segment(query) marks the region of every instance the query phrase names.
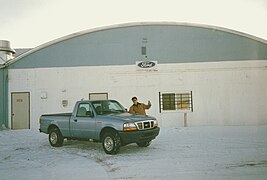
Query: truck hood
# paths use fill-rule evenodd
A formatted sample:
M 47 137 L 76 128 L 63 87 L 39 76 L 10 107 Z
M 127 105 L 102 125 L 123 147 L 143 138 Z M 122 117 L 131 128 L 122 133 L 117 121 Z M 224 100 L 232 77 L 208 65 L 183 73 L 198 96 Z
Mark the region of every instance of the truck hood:
M 118 113 L 120 114 L 116 113 L 117 114 L 113 113 L 115 114 L 103 115 L 102 116 L 103 119 L 105 117 L 109 119 L 119 120 L 127 122 L 135 122 L 142 121 L 151 120 L 155 120 L 156 118 L 151 116 L 145 115 L 135 115 L 128 113 Z

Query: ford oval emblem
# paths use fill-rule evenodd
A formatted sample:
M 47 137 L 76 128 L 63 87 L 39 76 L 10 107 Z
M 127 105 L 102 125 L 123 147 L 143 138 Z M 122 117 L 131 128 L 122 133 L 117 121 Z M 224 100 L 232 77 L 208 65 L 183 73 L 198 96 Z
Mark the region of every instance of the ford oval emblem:
M 155 66 L 157 64 L 151 61 L 143 61 L 137 64 L 139 66 L 137 67 L 144 68 L 151 68 Z

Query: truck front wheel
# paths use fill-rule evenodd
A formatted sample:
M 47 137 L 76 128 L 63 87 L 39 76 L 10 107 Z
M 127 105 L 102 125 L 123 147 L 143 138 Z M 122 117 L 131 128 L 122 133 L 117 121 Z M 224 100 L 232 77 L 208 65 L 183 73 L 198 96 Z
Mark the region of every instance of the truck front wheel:
M 58 128 L 54 128 L 50 130 L 49 133 L 49 141 L 51 146 L 55 147 L 59 147 L 63 145 L 64 138 L 63 137 L 61 133 Z
M 105 133 L 102 139 L 102 142 L 103 148 L 105 152 L 105 153 L 110 154 L 117 154 L 120 148 L 121 144 L 119 135 L 116 133 L 108 132 L 106 133 Z

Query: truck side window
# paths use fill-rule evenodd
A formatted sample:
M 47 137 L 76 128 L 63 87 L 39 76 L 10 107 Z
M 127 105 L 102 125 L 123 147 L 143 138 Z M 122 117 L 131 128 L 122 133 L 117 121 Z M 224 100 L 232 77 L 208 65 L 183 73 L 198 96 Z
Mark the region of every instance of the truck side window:
M 80 103 L 77 111 L 77 115 L 75 116 L 80 117 L 92 117 L 93 115 L 92 110 L 89 104 L 87 103 L 82 103 L 81 105 Z

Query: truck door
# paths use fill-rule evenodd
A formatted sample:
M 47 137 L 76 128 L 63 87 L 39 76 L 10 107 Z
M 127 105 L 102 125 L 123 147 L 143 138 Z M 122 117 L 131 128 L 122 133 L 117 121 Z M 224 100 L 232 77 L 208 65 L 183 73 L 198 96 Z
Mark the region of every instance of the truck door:
M 80 103 L 77 110 L 76 115 L 72 116 L 72 117 L 70 120 L 70 126 L 72 137 L 81 138 L 95 139 L 95 127 L 96 129 L 95 123 L 95 119 L 93 116 L 93 112 L 91 106 L 88 104 L 90 103 Z

